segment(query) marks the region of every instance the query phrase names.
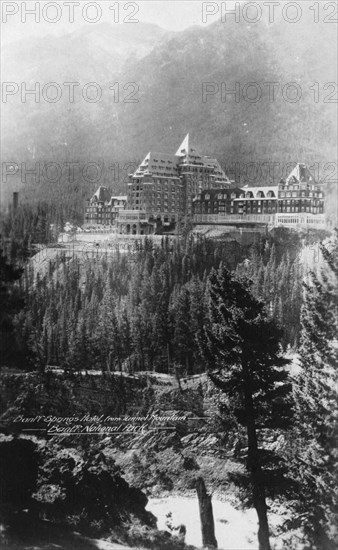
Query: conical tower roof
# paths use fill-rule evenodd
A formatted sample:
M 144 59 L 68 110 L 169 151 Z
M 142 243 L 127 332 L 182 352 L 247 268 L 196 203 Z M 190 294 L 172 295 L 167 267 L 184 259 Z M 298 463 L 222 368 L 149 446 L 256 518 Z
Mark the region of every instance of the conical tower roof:
M 186 164 L 190 164 L 203 163 L 202 157 L 197 151 L 191 144 L 189 134 L 189 132 L 185 137 L 177 151 L 176 156 L 180 158 L 182 163 Z
M 176 156 L 183 156 L 189 153 L 189 132 L 185 137 L 181 144 L 176 153 Z
M 307 183 L 315 183 L 315 180 L 313 176 L 305 164 L 301 163 L 297 163 L 297 164 L 286 179 L 286 184 L 288 184 L 294 181 L 298 182 L 299 184 L 300 182 Z
M 107 188 L 108 187 L 103 186 L 99 186 L 99 187 L 92 197 L 91 200 L 92 201 L 102 202 L 109 201 L 111 196 L 111 194 Z

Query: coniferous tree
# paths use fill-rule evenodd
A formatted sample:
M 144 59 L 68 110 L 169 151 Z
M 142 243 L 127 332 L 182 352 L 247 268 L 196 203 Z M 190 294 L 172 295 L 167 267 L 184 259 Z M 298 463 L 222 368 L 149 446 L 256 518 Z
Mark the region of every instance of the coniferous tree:
M 338 379 L 337 371 L 338 357 L 337 339 L 338 335 L 338 242 L 337 238 L 326 246 L 321 245 L 324 264 L 319 273 L 311 272 L 304 283 L 304 298 L 301 317 L 300 371 L 295 381 L 296 420 L 291 443 L 290 462 L 298 489 L 294 505 L 294 517 L 287 527 L 302 528 L 304 533 L 306 548 L 321 550 L 333 550 L 338 545 L 338 524 L 337 520 L 338 504 L 336 485 L 338 475 L 337 452 L 338 430 L 337 431 Z
M 13 321 L 14 315 L 20 311 L 24 305 L 23 297 L 19 287 L 18 282 L 23 272 L 22 268 L 18 268 L 9 262 L 1 247 L 0 249 L 0 300 L 1 304 L 0 311 L 0 364 L 4 364 L 13 359 L 13 349 L 15 349 L 13 336 L 14 330 L 14 326 Z
M 227 396 L 229 409 L 234 413 L 240 423 L 246 427 L 248 444 L 247 465 L 251 481 L 253 502 L 258 516 L 259 524 L 258 538 L 260 550 L 270 550 L 268 521 L 267 517 L 266 490 L 258 443 L 258 431 L 260 424 L 277 426 L 280 422 L 284 427 L 288 421 L 287 413 L 283 411 L 290 388 L 284 368 L 286 362 L 280 352 L 280 332 L 275 323 L 266 313 L 262 302 L 254 297 L 250 289 L 249 280 L 236 278 L 225 268 L 221 266 L 217 272 L 213 270 L 209 278 L 210 306 L 210 319 L 206 326 L 204 337 L 200 341 L 201 350 L 207 363 L 209 377 Z
M 196 276 L 189 284 L 190 300 L 190 311 L 191 325 L 190 330 L 193 335 L 193 342 L 192 346 L 193 358 L 193 363 L 194 373 L 204 371 L 204 363 L 199 352 L 198 343 L 203 333 L 206 320 L 207 310 L 206 289 L 206 285 L 204 281 L 200 281 Z
M 129 320 L 127 310 L 123 308 L 122 314 L 121 312 L 119 321 L 120 329 L 120 334 L 122 351 L 124 359 L 127 360 L 128 367 L 130 372 L 134 371 L 133 370 L 133 365 L 132 360 L 133 350 L 132 339 L 131 324 Z
M 185 367 L 187 375 L 192 374 L 192 355 L 194 347 L 194 335 L 192 331 L 192 323 L 190 313 L 190 293 L 186 286 L 183 286 L 178 295 L 176 301 L 174 308 L 174 348 L 179 364 Z
M 109 368 L 117 369 L 122 372 L 122 364 L 123 360 L 122 353 L 122 346 L 118 321 L 115 309 L 117 308 L 113 294 L 107 285 L 104 297 L 99 308 L 97 323 L 97 328 L 95 337 L 95 341 L 97 350 L 97 355 L 96 359 L 104 373 L 107 369 L 107 361 L 109 361 Z

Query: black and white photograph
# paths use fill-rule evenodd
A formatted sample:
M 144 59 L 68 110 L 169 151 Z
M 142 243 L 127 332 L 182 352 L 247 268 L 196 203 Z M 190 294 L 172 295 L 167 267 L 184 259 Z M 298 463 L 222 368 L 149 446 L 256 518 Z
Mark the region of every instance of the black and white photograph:
M 338 63 L 338 0 L 203 1 L 199 0 L 1 0 L 0 361 L 0 550 L 336 550 L 338 546 Z

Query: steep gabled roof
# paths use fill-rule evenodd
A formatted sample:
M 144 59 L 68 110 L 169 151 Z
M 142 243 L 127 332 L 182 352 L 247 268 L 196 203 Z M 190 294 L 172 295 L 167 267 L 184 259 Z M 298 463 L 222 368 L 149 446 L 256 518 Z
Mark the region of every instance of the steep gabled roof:
M 180 163 L 189 164 L 203 163 L 202 157 L 197 151 L 194 147 L 192 147 L 190 142 L 189 133 L 188 133 L 181 144 L 176 153 L 176 156 L 180 158 Z
M 314 184 L 315 182 L 314 176 L 311 173 L 305 164 L 299 163 L 297 163 L 295 167 L 286 179 L 286 183 L 288 186 L 288 184 L 293 182 L 300 183 L 310 183 Z
M 184 156 L 189 150 L 189 132 L 185 137 L 181 144 L 176 153 L 176 156 Z
M 225 173 L 222 168 L 217 159 L 209 157 L 203 157 L 203 160 L 204 164 L 213 168 L 213 175 L 216 183 L 220 182 L 221 183 L 226 183 L 230 185 L 231 181 Z
M 135 177 L 140 176 L 147 172 L 160 177 L 162 176 L 167 177 L 178 177 L 178 168 L 177 168 L 179 160 L 177 156 L 173 154 L 161 153 L 153 152 L 149 152 L 148 154 L 133 174 Z
M 198 151 L 191 145 L 189 132 L 185 137 L 177 151 L 176 154 L 172 154 L 155 152 L 149 152 L 133 174 L 134 177 L 141 177 L 148 173 L 160 177 L 178 178 L 180 174 L 179 168 L 186 165 L 203 165 L 210 168 L 211 175 L 214 183 L 225 184 L 231 185 L 231 182 L 224 172 L 216 159 L 200 155 Z
M 111 196 L 111 194 L 107 188 L 108 187 L 100 186 L 99 187 L 92 197 L 91 200 L 92 202 L 96 201 L 98 202 L 102 202 L 109 201 Z

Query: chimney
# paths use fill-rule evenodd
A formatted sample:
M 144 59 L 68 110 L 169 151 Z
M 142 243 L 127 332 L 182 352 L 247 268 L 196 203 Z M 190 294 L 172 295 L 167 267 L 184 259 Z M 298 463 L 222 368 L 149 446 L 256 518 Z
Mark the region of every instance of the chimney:
M 17 192 L 13 192 L 13 210 L 16 211 L 18 207 L 19 201 L 19 193 Z

